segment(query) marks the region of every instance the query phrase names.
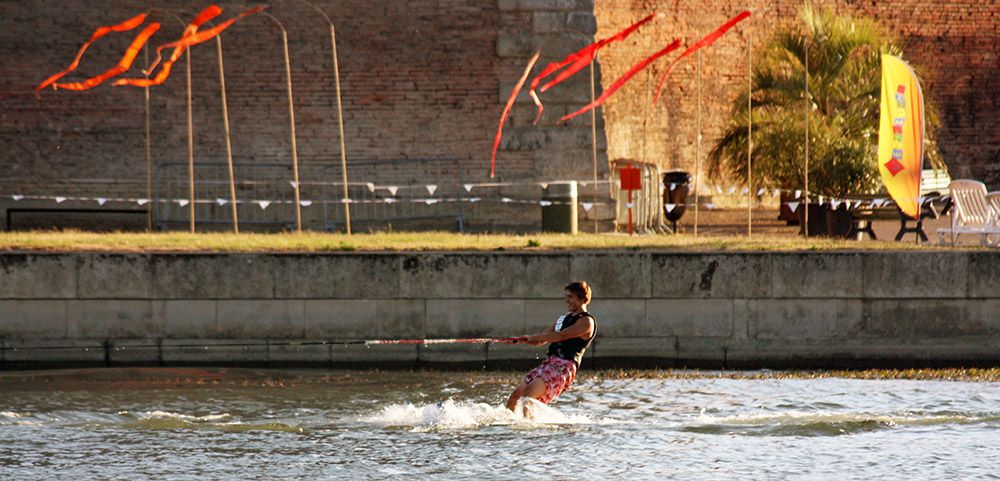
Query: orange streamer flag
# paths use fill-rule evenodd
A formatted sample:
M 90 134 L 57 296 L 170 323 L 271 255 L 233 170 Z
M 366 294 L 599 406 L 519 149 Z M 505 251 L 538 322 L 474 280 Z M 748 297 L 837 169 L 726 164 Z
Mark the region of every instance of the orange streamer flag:
M 158 74 L 153 78 L 120 79 L 112 84 L 116 86 L 125 85 L 139 87 L 144 87 L 160 85 L 166 81 L 169 76 L 173 64 L 178 59 L 183 51 L 190 47 L 210 40 L 218 35 L 241 18 L 258 13 L 267 8 L 266 6 L 259 6 L 248 9 L 239 15 L 216 26 L 207 30 L 197 32 L 170 43 L 157 47 L 158 51 L 169 48 L 174 47 L 175 51 L 162 65 Z
M 506 103 L 501 115 L 499 124 L 493 145 L 490 166 L 490 178 L 495 177 L 495 164 L 496 154 L 502 138 L 502 130 L 508 116 L 515 102 L 517 96 L 523 87 L 533 67 L 537 61 L 541 52 L 537 51 L 530 59 L 522 75 L 517 83 L 514 87 L 510 96 Z
M 878 157 L 879 171 L 888 192 L 902 212 L 914 219 L 918 218 L 920 209 L 919 194 L 923 156 L 924 124 L 923 96 L 918 79 L 910 67 L 899 58 L 889 55 L 882 55 L 881 103 Z
M 550 63 L 540 74 L 533 78 L 530 85 L 529 94 L 537 108 L 537 115 L 533 123 L 537 124 L 543 112 L 544 108 L 536 92 L 541 81 L 559 71 L 557 76 L 542 86 L 540 91 L 544 93 L 554 86 L 564 81 L 590 64 L 596 56 L 597 51 L 611 43 L 625 39 L 646 23 L 652 20 L 657 15 L 653 13 L 625 29 L 612 36 L 593 43 L 576 52 L 572 53 L 559 62 Z M 565 70 L 558 71 L 568 66 Z
M 119 24 L 110 26 L 103 26 L 96 29 L 88 40 L 82 45 L 73 61 L 66 69 L 51 76 L 37 86 L 35 90 L 39 91 L 54 83 L 77 68 L 82 57 L 91 44 L 111 32 L 123 32 L 133 30 L 144 22 L 148 15 L 147 13 L 142 13 Z
M 82 91 L 91 89 L 99 85 L 105 81 L 118 75 L 130 69 L 138 53 L 148 40 L 160 27 L 159 23 L 153 22 L 136 36 L 117 65 L 97 76 L 89 78 L 81 82 L 63 83 L 57 83 L 53 84 L 54 88 L 59 89 L 59 88 L 76 91 Z
M 606 90 L 602 94 L 598 99 L 577 111 L 561 118 L 559 122 L 563 122 L 582 114 L 601 105 L 613 94 L 635 75 L 657 59 L 679 48 L 680 44 L 680 40 L 676 38 L 673 43 L 633 66 L 631 69 L 618 79 Z
M 666 70 L 659 80 L 653 102 L 655 104 L 659 97 L 664 83 L 671 70 L 679 61 L 700 49 L 712 44 L 738 23 L 751 16 L 751 12 L 747 11 L 743 11 L 728 21 L 719 28 L 706 36 L 690 47 L 668 65 Z
M 206 8 L 193 20 L 186 26 L 181 36 L 182 39 L 190 36 L 196 33 L 203 24 L 213 19 L 222 13 L 222 9 L 214 4 Z M 161 45 L 157 48 L 156 57 L 152 64 L 143 73 L 152 72 L 158 66 L 162 59 L 162 51 L 170 46 Z M 174 62 L 178 59 L 185 49 L 183 47 L 177 46 L 171 56 Z

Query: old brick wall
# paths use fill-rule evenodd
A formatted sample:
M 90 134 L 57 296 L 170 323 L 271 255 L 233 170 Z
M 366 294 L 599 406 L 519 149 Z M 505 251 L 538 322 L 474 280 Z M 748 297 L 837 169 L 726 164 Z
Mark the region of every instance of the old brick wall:
M 596 25 L 590 0 L 315 0 L 336 22 L 343 96 L 348 163 L 351 182 L 442 184 L 436 195 L 454 194 L 464 182 L 487 181 L 489 154 L 501 107 L 533 50 L 546 46 L 541 64 L 593 40 Z M 85 93 L 47 90 L 33 95 L 33 86 L 69 63 L 82 41 L 98 26 L 116 23 L 141 11 L 136 2 L 119 0 L 72 2 L 28 0 L 0 3 L 0 186 L 0 194 L 145 196 L 146 173 L 143 90 L 105 85 Z M 244 19 L 222 34 L 234 158 L 238 179 L 250 183 L 241 189 L 240 198 L 290 197 L 291 141 L 280 30 L 262 15 Z M 269 11 L 289 28 L 298 151 L 304 198 L 339 197 L 339 188 L 327 187 L 329 193 L 308 182 L 339 182 L 341 173 L 336 104 L 328 28 L 321 16 L 300 1 L 277 1 Z M 525 182 L 591 176 L 590 117 L 559 127 L 548 116 L 542 127 L 530 127 L 527 105 L 517 105 L 498 158 L 498 180 Z M 228 197 L 225 180 L 225 149 L 215 44 L 210 42 L 192 48 L 194 138 L 199 198 Z M 185 64 L 182 59 L 165 85 L 152 89 L 153 162 L 157 165 L 156 194 L 171 198 L 187 197 L 187 142 Z M 136 31 L 109 35 L 89 49 L 75 78 L 94 75 L 115 64 Z M 486 203 L 466 209 L 486 228 L 537 223 L 538 209 Z M 551 114 L 560 113 L 589 101 L 589 82 L 570 83 L 546 98 Z M 153 2 L 187 20 L 209 3 L 178 0 Z M 156 11 L 151 18 L 164 24 L 155 45 L 177 38 L 182 27 L 178 20 Z M 540 187 L 480 192 L 480 196 L 539 198 Z M 248 6 L 242 3 L 223 3 L 223 20 Z M 227 216 L 227 210 L 200 206 L 206 216 Z M 132 75 L 145 60 L 141 53 Z
M 1000 188 L 1000 98 L 995 93 L 1000 87 L 1000 3 L 993 0 L 906 0 L 887 2 L 844 0 L 821 0 L 812 3 L 842 13 L 873 17 L 902 38 L 906 56 L 922 69 L 925 97 L 939 108 L 943 127 L 938 133 L 942 153 L 953 177 L 982 179 L 993 189 Z M 598 37 L 607 37 L 654 10 L 665 15 L 626 41 L 625 48 L 607 48 L 601 54 L 605 88 L 633 64 L 676 38 L 692 43 L 743 9 L 765 9 L 702 52 L 702 158 L 719 136 L 730 105 L 738 92 L 747 89 L 747 34 L 751 33 L 755 52 L 779 24 L 796 21 L 799 0 L 761 1 L 704 1 L 599 0 L 595 8 L 598 21 Z M 650 106 L 651 92 L 670 59 L 664 59 L 652 65 L 648 74 L 640 74 L 604 107 L 608 139 L 608 154 L 612 159 L 629 158 L 659 163 L 663 167 L 693 171 L 696 155 L 697 57 L 691 56 L 675 68 L 666 84 L 664 98 L 654 107 Z

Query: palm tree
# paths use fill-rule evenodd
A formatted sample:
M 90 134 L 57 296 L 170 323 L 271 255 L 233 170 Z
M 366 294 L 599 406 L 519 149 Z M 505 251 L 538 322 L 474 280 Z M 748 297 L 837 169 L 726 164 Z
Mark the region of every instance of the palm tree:
M 752 97 L 753 143 L 753 186 L 790 188 L 802 185 L 804 176 L 805 78 L 808 82 L 809 108 L 809 191 L 820 195 L 843 196 L 849 193 L 873 192 L 881 185 L 877 165 L 877 152 L 881 71 L 880 54 L 901 55 L 901 50 L 877 23 L 871 19 L 836 16 L 828 11 L 817 12 L 808 3 L 800 11 L 802 24 L 777 31 L 754 68 Z M 747 185 L 747 92 L 735 101 L 722 137 L 709 154 L 709 176 L 715 178 L 734 178 Z M 943 165 L 932 141 L 926 150 L 933 164 Z M 928 122 L 933 127 L 937 117 L 926 107 Z

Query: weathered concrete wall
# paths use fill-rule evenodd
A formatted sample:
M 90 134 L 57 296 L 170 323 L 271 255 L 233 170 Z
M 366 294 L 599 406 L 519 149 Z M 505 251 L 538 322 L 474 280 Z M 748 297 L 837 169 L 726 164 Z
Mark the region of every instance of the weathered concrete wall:
M 374 346 L 322 343 L 364 339 L 484 337 L 516 335 L 540 331 L 562 311 L 561 286 L 573 279 L 585 279 L 594 286 L 595 300 L 591 307 L 599 322 L 600 334 L 586 361 L 597 365 L 629 364 L 786 367 L 791 366 L 962 364 L 1000 363 L 1000 254 L 987 252 L 751 253 L 577 252 L 569 253 L 486 253 L 206 254 L 0 254 L 0 365 L 6 368 L 65 362 L 70 364 L 291 363 L 322 365 L 358 365 L 364 363 L 467 362 L 491 366 L 530 361 L 542 353 L 539 349 L 500 345 Z

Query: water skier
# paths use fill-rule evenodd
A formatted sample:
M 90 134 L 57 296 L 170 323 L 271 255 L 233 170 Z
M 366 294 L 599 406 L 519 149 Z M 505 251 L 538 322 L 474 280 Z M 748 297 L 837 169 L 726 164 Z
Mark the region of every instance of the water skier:
M 569 388 L 575 378 L 576 373 L 584 354 L 596 335 L 596 322 L 592 315 L 586 311 L 592 297 L 591 287 L 585 282 L 579 281 L 568 284 L 565 288 L 565 300 L 568 312 L 560 317 L 541 334 L 509 338 L 503 341 L 512 344 L 526 344 L 534 346 L 549 344 L 547 358 L 538 366 L 529 372 L 509 397 L 505 407 L 514 412 L 519 399 L 525 397 L 533 398 L 545 404 L 550 402 Z

